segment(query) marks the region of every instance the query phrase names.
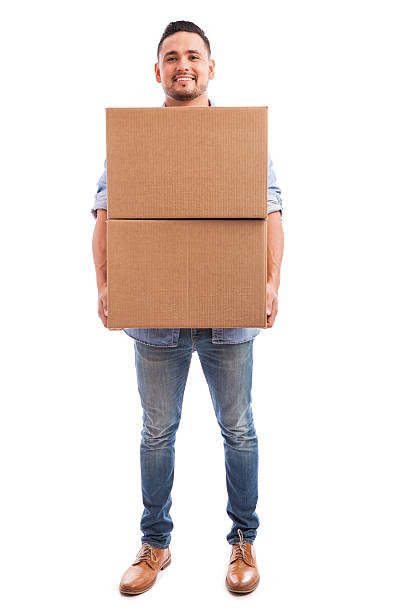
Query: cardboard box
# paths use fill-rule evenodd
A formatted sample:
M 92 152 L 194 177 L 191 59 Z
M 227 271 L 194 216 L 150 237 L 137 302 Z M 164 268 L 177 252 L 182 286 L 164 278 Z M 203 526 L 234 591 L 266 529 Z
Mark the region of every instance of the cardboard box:
M 107 166 L 108 219 L 238 218 L 267 218 L 267 107 L 162 107 L 158 108 L 106 108 Z
M 253 220 L 208 220 L 176 220 L 108 220 L 108 328 L 180 328 L 246 327 L 266 328 L 266 247 L 267 219 Z

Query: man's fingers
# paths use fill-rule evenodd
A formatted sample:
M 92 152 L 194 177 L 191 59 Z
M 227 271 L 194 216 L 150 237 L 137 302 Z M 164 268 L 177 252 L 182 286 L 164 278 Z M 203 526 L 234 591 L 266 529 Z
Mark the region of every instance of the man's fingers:
M 107 318 L 103 313 L 99 313 L 99 316 L 104 326 L 107 327 Z
M 267 309 L 267 327 L 269 328 L 273 326 L 278 310 L 277 302 L 278 301 L 274 300 L 272 306 L 272 307 L 269 311 L 269 313 Z
M 107 318 L 101 313 L 100 312 L 99 316 L 104 326 L 107 327 Z
M 99 299 L 98 302 L 98 315 L 102 322 L 105 327 L 107 327 L 107 309 L 106 311 L 103 305 L 102 300 Z
M 267 327 L 272 327 L 274 323 L 276 315 L 276 313 L 275 313 L 271 315 L 267 318 Z
M 102 297 L 102 305 L 103 311 L 105 316 L 108 316 L 107 299 L 105 298 L 104 300 Z

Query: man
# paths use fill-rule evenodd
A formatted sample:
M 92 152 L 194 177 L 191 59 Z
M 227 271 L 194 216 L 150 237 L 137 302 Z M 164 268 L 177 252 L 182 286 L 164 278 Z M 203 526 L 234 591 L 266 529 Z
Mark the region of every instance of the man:
M 192 354 L 197 350 L 209 388 L 219 426 L 223 437 L 228 498 L 227 513 L 234 523 L 226 539 L 232 546 L 226 578 L 227 588 L 232 592 L 249 593 L 258 586 L 259 576 L 253 544 L 259 523 L 256 507 L 258 495 L 258 443 L 252 415 L 251 396 L 253 341 L 260 329 L 125 329 L 126 333 L 134 339 L 135 358 L 138 386 L 143 412 L 143 426 L 140 450 L 141 481 L 144 510 L 141 520 L 142 546 L 134 562 L 125 572 L 120 583 L 120 592 L 130 594 L 142 593 L 154 585 L 159 571 L 171 563 L 169 546 L 173 524 L 169 513 L 174 472 L 174 443 L 180 419 L 183 396 Z M 164 106 L 215 106 L 208 98 L 208 82 L 214 78 L 214 65 L 209 42 L 203 31 L 192 22 L 179 21 L 168 24 L 158 46 L 155 76 L 165 92 Z M 267 283 L 267 328 L 272 327 L 278 310 L 278 291 L 283 250 L 282 203 L 271 161 L 268 155 Z M 92 213 L 97 217 L 93 240 L 93 248 L 98 290 L 98 313 L 106 328 L 107 322 L 106 237 L 106 169 L 99 182 Z

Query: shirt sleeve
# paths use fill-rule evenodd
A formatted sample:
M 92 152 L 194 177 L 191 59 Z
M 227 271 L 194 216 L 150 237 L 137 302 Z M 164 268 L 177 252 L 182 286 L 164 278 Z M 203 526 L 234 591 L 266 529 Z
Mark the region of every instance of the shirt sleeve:
M 281 219 L 282 217 L 282 204 L 281 191 L 276 182 L 276 176 L 273 167 L 272 161 L 268 152 L 268 187 L 267 210 L 268 214 L 272 212 L 280 211 Z
M 92 206 L 91 212 L 96 219 L 97 216 L 97 209 L 102 209 L 107 210 L 107 186 L 106 163 L 106 159 L 104 165 L 104 170 L 97 184 L 97 190 L 93 207 Z
M 268 187 L 267 210 L 268 214 L 272 212 L 280 211 L 281 217 L 282 219 L 282 204 L 281 191 L 276 182 L 276 175 L 274 171 L 272 161 L 268 152 Z M 107 210 L 107 190 L 106 167 L 106 159 L 104 165 L 104 170 L 97 184 L 97 191 L 95 195 L 95 200 L 91 212 L 96 219 L 97 214 L 97 208 Z

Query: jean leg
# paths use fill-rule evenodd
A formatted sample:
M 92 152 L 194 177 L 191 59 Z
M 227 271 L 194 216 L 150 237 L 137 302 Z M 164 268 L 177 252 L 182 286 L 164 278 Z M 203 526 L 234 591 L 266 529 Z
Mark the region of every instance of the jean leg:
M 160 347 L 148 345 L 135 341 L 135 359 L 139 392 L 143 410 L 143 425 L 140 452 L 141 484 L 144 509 L 140 524 L 143 535 L 141 540 L 159 548 L 166 548 L 170 543 L 173 524 L 169 511 L 172 503 L 171 492 L 174 476 L 175 454 L 174 444 L 181 415 L 183 397 L 192 354 L 191 347 L 180 339 L 178 347 Z
M 258 439 L 253 420 L 251 396 L 253 360 L 253 340 L 236 344 L 212 344 L 211 338 L 207 333 L 196 345 L 200 360 L 209 388 L 216 416 L 224 441 L 226 480 L 228 496 L 227 513 L 233 522 L 231 530 L 227 536 L 227 541 L 231 544 L 239 541 L 238 528 L 243 532 L 244 540 L 251 542 L 255 540 L 260 520 L 255 510 L 258 498 Z

